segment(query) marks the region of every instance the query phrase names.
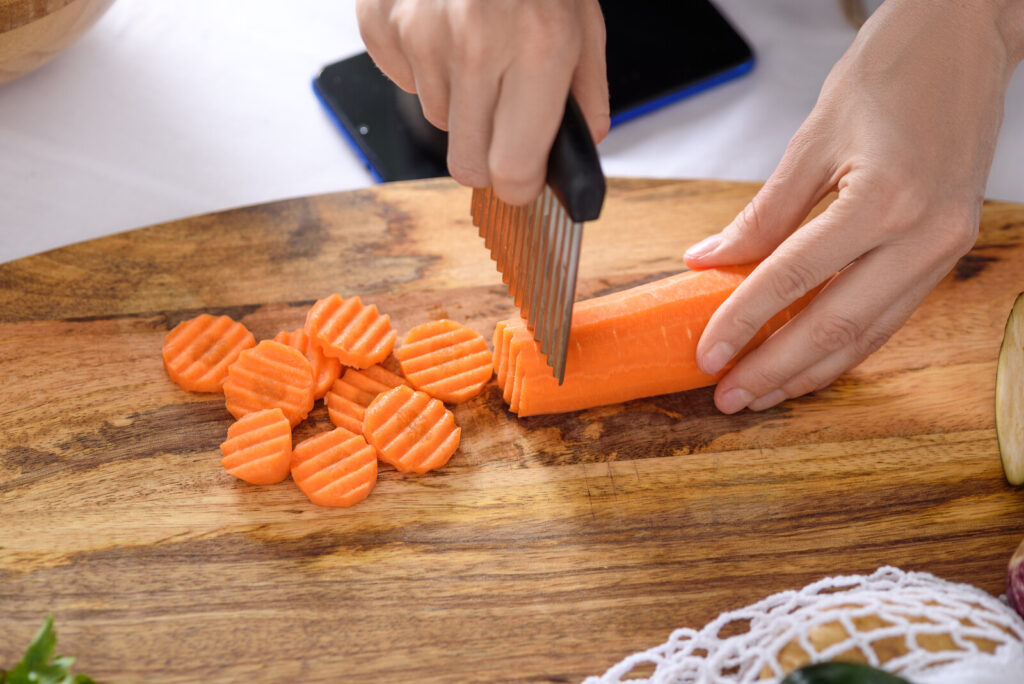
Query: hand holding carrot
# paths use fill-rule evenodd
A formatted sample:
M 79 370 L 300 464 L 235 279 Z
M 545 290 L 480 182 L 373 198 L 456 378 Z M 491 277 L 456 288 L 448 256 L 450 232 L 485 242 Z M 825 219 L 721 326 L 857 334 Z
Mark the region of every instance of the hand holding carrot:
M 604 23 L 598 0 L 357 0 L 359 29 L 369 53 L 381 70 L 405 91 L 418 94 L 426 119 L 439 128 L 449 131 L 448 168 L 454 180 L 474 188 L 492 185 L 500 198 L 511 204 L 523 204 L 534 199 L 543 188 L 548 154 L 559 126 L 570 88 L 580 105 L 596 142 L 604 138 L 610 125 L 608 88 L 605 70 Z
M 792 139 L 778 167 L 749 205 L 722 231 L 689 249 L 685 262 L 694 269 L 764 260 L 714 314 L 697 347 L 700 369 L 712 375 L 724 367 L 770 317 L 841 270 L 800 316 L 740 361 L 718 383 L 714 402 L 724 413 L 768 408 L 784 400 L 823 388 L 884 344 L 975 241 L 985 186 L 1002 117 L 1003 100 L 1010 75 L 1024 55 L 1024 3 L 921 3 L 910 0 L 891 0 L 878 9 L 827 78 L 815 108 Z M 839 195 L 824 213 L 798 228 L 815 204 L 834 189 Z

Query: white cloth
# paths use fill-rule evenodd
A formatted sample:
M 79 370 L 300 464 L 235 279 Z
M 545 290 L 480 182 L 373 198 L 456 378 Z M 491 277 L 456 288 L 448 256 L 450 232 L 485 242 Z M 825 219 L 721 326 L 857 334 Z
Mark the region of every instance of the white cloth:
M 117 0 L 95 27 L 49 65 L 0 88 L 0 262 L 81 240 L 201 213 L 289 197 L 369 186 L 372 180 L 311 94 L 311 81 L 323 65 L 363 50 L 354 16 L 354 0 L 174 0 Z M 772 172 L 787 142 L 814 103 L 824 76 L 854 37 L 833 0 L 718 0 L 719 5 L 751 42 L 759 60 L 752 74 L 616 128 L 599 148 L 607 175 L 762 180 Z M 1024 77 L 1017 73 L 1010 91 L 1002 134 L 988 188 L 990 197 L 1024 202 Z
M 851 652 L 870 665 L 897 673 L 914 684 L 1024 684 L 1024 621 L 1006 603 L 971 585 L 948 582 L 929 574 L 884 567 L 869 576 L 854 575 L 825 578 L 799 590 L 778 593 L 747 607 L 721 614 L 701 629 L 681 628 L 672 633 L 666 643 L 626 658 L 601 676 L 588 678 L 583 684 L 751 684 L 777 684 L 791 668 L 803 664 L 850 658 Z M 642 665 L 655 666 L 650 677 L 628 679 L 632 670 Z

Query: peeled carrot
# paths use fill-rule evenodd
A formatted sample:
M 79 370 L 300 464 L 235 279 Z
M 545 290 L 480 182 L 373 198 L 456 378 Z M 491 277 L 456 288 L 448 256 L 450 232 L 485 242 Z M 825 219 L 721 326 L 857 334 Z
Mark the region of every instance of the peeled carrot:
M 293 427 L 306 417 L 314 404 L 314 382 L 312 366 L 303 354 L 292 347 L 270 340 L 264 340 L 255 347 L 240 353 L 238 360 L 228 368 L 228 377 L 223 386 L 228 411 L 237 418 L 256 411 L 269 408 L 280 408 Z
M 350 507 L 366 498 L 375 485 L 377 474 L 377 454 L 373 447 L 368 445 L 363 436 L 340 427 L 331 431 L 318 434 L 299 443 L 292 452 L 291 469 L 292 478 L 307 497 L 317 506 Z
M 336 426 L 345 428 L 357 433 L 362 433 L 363 420 L 366 409 L 377 395 L 394 387 L 407 384 L 404 379 L 380 366 L 376 365 L 362 370 L 351 368 L 346 369 L 342 377 L 335 382 L 325 398 L 331 422 Z
M 700 371 L 696 361 L 697 343 L 712 314 L 755 267 L 751 265 L 688 271 L 621 292 L 575 303 L 563 384 L 559 386 L 545 358 L 521 318 L 498 322 L 495 332 L 495 366 L 505 402 L 519 417 L 573 411 L 638 398 L 682 391 L 714 384 L 728 368 L 711 377 Z M 799 312 L 817 291 L 809 293 L 770 320 L 741 354 L 755 347 Z
M 246 414 L 228 427 L 227 440 L 220 445 L 223 456 L 221 463 L 228 473 L 244 481 L 258 485 L 272 484 L 283 481 L 290 472 L 292 449 L 291 425 L 279 407 Z
M 461 429 L 456 426 L 452 413 L 445 408 L 442 402 L 421 391 L 414 390 L 406 385 L 400 385 L 379 395 L 366 410 L 363 425 L 363 431 L 368 443 L 375 447 L 381 460 L 392 465 L 401 472 L 425 473 L 445 465 L 459 447 Z
M 274 341 L 290 346 L 303 353 L 312 366 L 315 381 L 314 398 L 318 399 L 323 397 L 341 374 L 342 366 L 338 359 L 325 356 L 321 348 L 302 328 L 291 331 L 283 331 L 274 336 Z
M 162 353 L 165 369 L 172 380 L 185 390 L 199 392 L 219 392 L 227 376 L 228 368 L 244 350 L 255 346 L 255 339 L 245 326 L 227 316 L 216 317 L 205 313 L 180 323 L 168 333 L 163 344 Z
M 325 356 L 337 358 L 343 365 L 362 369 L 380 363 L 390 354 L 398 334 L 390 327 L 390 317 L 379 313 L 375 305 L 364 306 L 359 297 L 343 298 L 335 293 L 328 297 L 317 301 L 307 314 L 304 330 L 319 344 Z
M 395 352 L 403 373 L 413 387 L 426 392 L 435 398 L 448 403 L 461 403 L 479 394 L 493 374 L 492 356 L 485 339 L 477 332 L 454 321 L 442 319 L 422 324 L 413 328 L 404 338 L 402 344 Z

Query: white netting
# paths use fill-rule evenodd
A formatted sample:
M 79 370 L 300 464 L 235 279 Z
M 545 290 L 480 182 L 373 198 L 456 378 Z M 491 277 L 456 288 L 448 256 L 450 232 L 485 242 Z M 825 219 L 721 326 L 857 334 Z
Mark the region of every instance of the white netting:
M 864 662 L 897 673 L 916 684 L 987 682 L 1024 684 L 1024 621 L 1003 602 L 973 586 L 948 582 L 929 574 L 884 567 L 869 576 L 840 576 L 823 579 L 802 589 L 776 594 L 748 607 L 723 614 L 700 630 L 684 628 L 676 630 L 665 644 L 628 657 L 601 676 L 588 678 L 583 684 L 620 684 L 627 682 L 658 684 L 735 684 L 780 681 L 787 672 L 809 663 L 837 660 Z

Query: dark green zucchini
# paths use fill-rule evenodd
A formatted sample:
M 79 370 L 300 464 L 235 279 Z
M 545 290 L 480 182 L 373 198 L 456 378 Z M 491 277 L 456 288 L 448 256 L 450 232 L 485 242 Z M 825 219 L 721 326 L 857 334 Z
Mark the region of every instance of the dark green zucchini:
M 862 664 L 839 662 L 829 662 L 806 666 L 790 673 L 780 684 L 910 684 L 905 680 L 892 674 L 867 665 Z

